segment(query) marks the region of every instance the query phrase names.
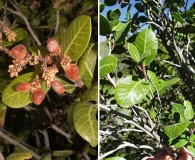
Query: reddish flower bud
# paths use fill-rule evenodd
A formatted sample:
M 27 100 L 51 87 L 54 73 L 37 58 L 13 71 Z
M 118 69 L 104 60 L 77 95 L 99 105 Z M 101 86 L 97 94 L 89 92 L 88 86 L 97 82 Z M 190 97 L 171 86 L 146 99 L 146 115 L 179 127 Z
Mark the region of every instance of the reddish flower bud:
M 17 85 L 16 90 L 17 92 L 26 93 L 30 92 L 31 88 L 31 84 L 29 83 L 21 83 Z
M 11 51 L 12 57 L 16 59 L 23 59 L 27 54 L 28 53 L 26 47 L 24 45 L 20 44 L 18 44 L 18 45 L 14 47 Z
M 32 102 L 37 105 L 41 104 L 41 103 L 44 99 L 45 98 L 45 94 L 43 90 L 39 89 L 36 90 L 32 93 L 31 98 Z
M 53 53 L 54 52 L 55 53 L 60 51 L 60 47 L 57 41 L 53 38 L 49 38 L 47 42 L 47 47 L 48 51 Z
M 79 75 L 79 69 L 77 65 L 75 64 L 70 64 L 69 69 L 68 67 L 65 71 L 65 76 L 69 79 L 73 81 L 76 81 L 78 79 Z
M 47 64 L 52 64 L 52 59 L 50 55 L 46 55 L 45 58 Z
M 59 94 L 63 94 L 64 92 L 64 88 L 60 81 L 55 80 L 53 81 L 52 81 L 51 85 L 53 90 L 57 93 Z

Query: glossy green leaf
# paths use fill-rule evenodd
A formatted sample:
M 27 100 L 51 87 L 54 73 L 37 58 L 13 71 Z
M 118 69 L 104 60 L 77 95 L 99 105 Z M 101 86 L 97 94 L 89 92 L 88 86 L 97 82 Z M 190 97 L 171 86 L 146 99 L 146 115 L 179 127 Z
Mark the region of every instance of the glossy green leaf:
M 105 4 L 103 3 L 101 3 L 99 4 L 100 8 L 100 13 L 104 10 L 105 6 Z
M 148 52 L 148 55 L 152 53 L 149 51 L 153 50 L 157 52 L 158 46 L 158 41 L 156 37 L 154 32 L 149 29 L 145 29 L 141 31 L 137 36 L 135 41 L 135 45 L 138 50 L 140 54 L 140 55 L 145 54 L 146 54 L 146 57 Z
M 172 78 L 159 84 L 159 86 L 157 86 L 158 91 L 160 95 L 162 94 L 167 90 L 173 85 L 179 81 L 180 81 L 180 78 L 176 77 Z
M 69 156 L 74 154 L 76 152 L 73 150 L 62 150 L 58 151 L 54 151 L 53 153 L 53 156 L 55 157 L 64 156 L 62 157 L 66 156 Z
M 98 83 L 97 82 L 93 84 L 90 88 L 86 90 L 81 98 L 81 102 L 84 101 L 91 101 L 95 100 L 96 102 L 98 99 Z
M 177 12 L 173 11 L 171 11 L 172 14 L 176 21 L 180 22 L 181 24 L 185 23 L 185 21 Z
M 17 151 L 9 155 L 6 159 L 7 160 L 22 160 L 31 159 L 32 157 L 32 153 L 28 151 L 23 150 L 21 151 Z
M 121 31 L 125 25 L 121 22 L 120 21 L 117 25 L 112 28 L 112 31 Z
M 187 120 L 191 120 L 194 116 L 194 111 L 190 102 L 185 100 L 184 102 L 184 106 L 187 108 L 184 110 L 184 115 Z
M 109 158 L 105 159 L 107 160 L 127 160 L 125 158 L 121 157 L 111 157 Z
M 72 21 L 67 30 L 66 35 L 64 38 L 66 38 L 65 44 L 66 48 L 65 46 L 66 49 L 64 54 L 69 55 L 72 60 L 73 61 L 77 61 L 81 56 L 87 47 L 90 39 L 91 33 L 91 19 L 90 17 L 85 15 L 80 15 L 82 16 L 79 16 Z
M 142 101 L 145 97 L 149 91 L 150 85 L 145 82 L 147 81 L 142 80 L 136 81 L 132 80 L 132 77 L 130 76 L 128 76 L 120 82 L 117 86 L 115 91 L 114 96 L 118 104 L 122 107 L 123 107 L 127 108 L 132 106 Z
M 109 73 L 114 71 L 117 66 L 118 61 L 116 57 L 112 56 L 106 56 L 106 57 L 100 60 L 100 77 L 103 77 Z
M 157 55 L 157 54 L 156 50 L 152 50 L 149 52 L 147 52 L 145 59 L 144 57 L 143 65 L 145 66 L 149 66 L 152 61 L 154 60 Z M 142 55 L 143 55 L 143 54 L 142 53 Z
M 134 61 L 137 62 L 141 61 L 140 60 L 140 56 L 139 52 L 135 46 L 131 43 L 128 43 L 128 49 L 129 53 Z
M 125 23 L 125 25 L 121 30 L 116 32 L 115 37 L 115 43 L 118 44 L 116 43 L 121 43 L 124 39 L 125 41 L 125 37 L 127 36 L 131 26 L 131 21 L 129 21 L 129 23 L 128 21 L 126 25 Z
M 170 138 L 174 139 L 178 137 L 180 134 L 184 132 L 190 123 L 191 122 L 186 121 L 188 122 L 174 124 L 169 126 L 166 126 L 164 129 L 165 134 Z
M 2 97 L 2 102 L 4 103 L 8 106 L 12 108 L 20 108 L 25 106 L 31 103 L 30 93 L 20 93 L 16 91 L 16 86 L 20 83 L 26 82 L 30 82 L 35 79 L 35 78 L 37 74 L 33 72 L 29 72 L 29 73 L 24 74 L 16 78 L 7 86 L 3 92 Z M 41 87 L 45 93 L 46 91 L 47 93 L 48 89 L 46 86 L 44 80 Z
M 75 128 L 79 135 L 85 140 L 93 147 L 95 147 L 98 143 L 98 125 L 96 117 L 97 108 L 95 105 L 88 102 L 82 102 L 77 104 L 74 109 L 73 117 Z
M 101 14 L 100 15 L 100 35 L 104 36 L 108 34 L 111 34 L 111 27 L 110 23 L 106 17 Z
M 104 3 L 108 6 L 112 6 L 116 4 L 117 0 L 105 0 Z
M 144 5 L 141 3 L 137 3 L 136 2 L 135 7 L 139 12 L 144 12 Z

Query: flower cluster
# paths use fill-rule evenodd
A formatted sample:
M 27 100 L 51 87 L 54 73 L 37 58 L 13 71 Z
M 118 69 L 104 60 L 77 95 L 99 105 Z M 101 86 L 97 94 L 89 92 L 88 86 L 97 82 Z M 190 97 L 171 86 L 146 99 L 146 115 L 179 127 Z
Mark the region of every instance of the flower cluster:
M 25 65 L 29 64 L 30 65 L 36 65 L 40 63 L 41 63 L 41 71 L 32 82 L 20 83 L 16 88 L 17 92 L 27 93 L 31 92 L 31 99 L 34 104 L 38 105 L 42 102 L 45 97 L 45 93 L 44 92 L 41 88 L 42 81 L 44 80 L 47 88 L 51 88 L 58 94 L 63 94 L 65 90 L 61 82 L 55 79 L 57 73 L 59 73 L 60 69 L 63 69 L 67 78 L 76 84 L 77 84 L 77 80 L 81 82 L 81 79 L 79 79 L 79 69 L 77 65 L 73 63 L 70 57 L 66 55 L 62 55 L 60 46 L 57 41 L 53 38 L 49 38 L 47 42 L 47 49 L 50 53 L 44 57 L 43 58 L 39 50 L 38 55 L 34 56 L 30 55 L 25 46 L 21 44 L 19 44 L 13 48 L 9 54 L 13 59 L 12 62 L 14 63 L 10 65 L 9 66 L 8 72 L 10 72 L 10 77 L 17 77 L 19 72 L 23 69 Z

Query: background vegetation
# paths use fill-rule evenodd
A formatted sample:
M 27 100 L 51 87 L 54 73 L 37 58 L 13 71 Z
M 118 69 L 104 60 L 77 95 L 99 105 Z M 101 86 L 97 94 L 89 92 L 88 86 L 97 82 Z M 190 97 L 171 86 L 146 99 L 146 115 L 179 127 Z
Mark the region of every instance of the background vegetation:
M 100 48 L 100 54 L 101 58 L 100 63 L 100 123 L 100 159 L 122 159 L 120 160 L 129 159 L 138 160 L 161 152 L 161 156 L 169 155 L 178 159 L 185 159 L 181 152 L 181 148 L 186 147 L 191 154 L 195 157 L 194 114 L 194 106 L 195 66 L 194 59 L 195 55 L 194 48 L 194 41 L 195 4 L 188 1 L 180 0 L 160 1 L 162 0 L 139 0 L 135 1 L 125 0 L 105 0 L 100 2 L 100 10 L 102 13 L 100 16 L 100 34 L 106 37 L 106 41 L 101 43 Z M 174 149 L 169 147 L 174 145 Z M 189 156 L 190 160 L 193 157 Z

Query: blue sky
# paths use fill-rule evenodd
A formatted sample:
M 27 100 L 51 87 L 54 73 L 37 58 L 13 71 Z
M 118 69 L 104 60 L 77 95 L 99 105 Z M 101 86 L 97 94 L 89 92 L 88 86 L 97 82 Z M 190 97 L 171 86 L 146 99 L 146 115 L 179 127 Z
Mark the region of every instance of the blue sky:
M 106 15 L 109 10 L 113 10 L 114 9 L 119 8 L 121 12 L 120 21 L 126 21 L 126 15 L 128 6 L 125 7 L 121 9 L 120 5 L 118 2 L 113 6 L 106 6 L 104 10 L 100 13 L 103 14 L 105 17 Z M 135 5 L 135 3 L 138 3 L 138 0 L 137 2 L 134 0 L 130 0 L 130 2 L 133 6 L 131 6 L 130 13 L 131 17 L 137 12 L 136 8 L 132 7 Z M 188 4 L 187 8 L 189 8 L 195 1 L 195 0 L 188 0 Z M 100 40 L 100 42 L 104 41 L 105 40 L 105 36 L 99 36 Z M 104 2 L 104 0 L 101 0 L 101 2 Z M 164 0 L 162 0 L 162 3 L 164 3 Z

